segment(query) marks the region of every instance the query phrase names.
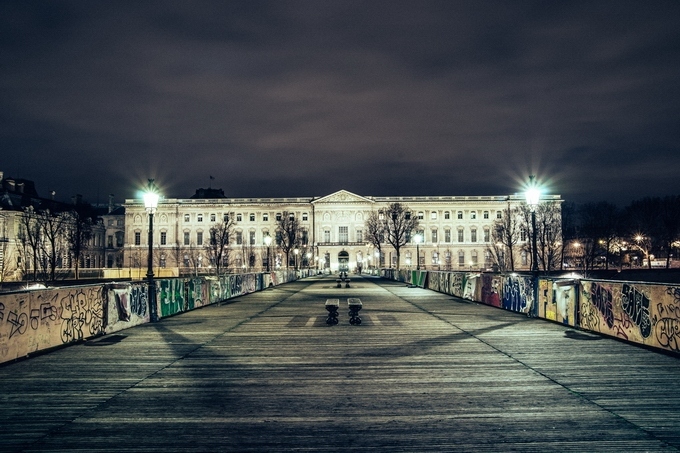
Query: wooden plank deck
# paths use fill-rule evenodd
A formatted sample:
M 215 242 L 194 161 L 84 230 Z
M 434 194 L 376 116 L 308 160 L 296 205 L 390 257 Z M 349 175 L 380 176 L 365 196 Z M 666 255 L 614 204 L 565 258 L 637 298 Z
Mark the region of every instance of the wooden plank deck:
M 213 306 L 0 367 L 0 452 L 112 452 L 384 451 L 659 452 L 680 452 L 680 359 L 539 320 L 393 282 L 356 278 L 350 288 L 336 288 L 335 278 L 312 278 L 242 297 L 227 305 Z M 362 299 L 362 325 L 349 325 L 345 303 L 350 296 Z M 341 298 L 340 323 L 335 326 L 325 325 L 327 298 Z

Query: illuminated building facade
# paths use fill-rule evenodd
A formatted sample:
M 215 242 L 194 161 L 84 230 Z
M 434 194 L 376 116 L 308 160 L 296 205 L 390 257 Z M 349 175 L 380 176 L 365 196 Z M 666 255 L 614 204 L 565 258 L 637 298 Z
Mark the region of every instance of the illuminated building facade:
M 260 271 L 266 268 L 267 256 L 271 257 L 271 269 L 286 267 L 285 257 L 276 241 L 277 219 L 286 213 L 297 218 L 303 231 L 301 244 L 296 253 L 289 254 L 289 268 L 312 268 L 336 272 L 344 259 L 351 270 L 367 270 L 377 267 L 397 267 L 396 252 L 387 244 L 383 244 L 380 257 L 368 242 L 365 223 L 371 212 L 376 212 L 392 203 L 400 203 L 419 219 L 419 231 L 424 238 L 419 247 L 421 269 L 462 270 L 484 270 L 493 268 L 493 259 L 489 250 L 493 225 L 501 216 L 526 202 L 523 195 L 497 196 L 446 196 L 378 197 L 362 196 L 343 190 L 323 197 L 284 198 L 215 198 L 161 199 L 155 215 L 153 238 L 155 267 L 164 268 L 179 268 L 181 274 L 209 272 L 210 264 L 206 248 L 210 239 L 210 227 L 232 214 L 236 220 L 230 250 L 229 271 Z M 142 266 L 146 259 L 148 222 L 142 199 L 128 199 L 125 203 L 125 266 Z M 416 244 L 411 242 L 401 249 L 400 268 L 416 268 Z M 516 269 L 529 269 L 526 257 L 518 247 L 516 261 Z M 560 196 L 544 196 L 544 200 L 560 202 Z M 268 235 L 273 239 L 269 251 L 264 240 Z M 210 195 L 220 195 L 221 191 L 214 191 Z M 523 235 L 523 244 L 528 239 Z

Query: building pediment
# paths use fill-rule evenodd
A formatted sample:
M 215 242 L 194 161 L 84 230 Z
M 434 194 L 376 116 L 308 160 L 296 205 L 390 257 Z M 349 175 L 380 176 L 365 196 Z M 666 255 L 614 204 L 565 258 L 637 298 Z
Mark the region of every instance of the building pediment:
M 341 190 L 331 194 L 312 201 L 313 204 L 330 203 L 375 203 L 371 199 L 357 195 L 345 190 Z

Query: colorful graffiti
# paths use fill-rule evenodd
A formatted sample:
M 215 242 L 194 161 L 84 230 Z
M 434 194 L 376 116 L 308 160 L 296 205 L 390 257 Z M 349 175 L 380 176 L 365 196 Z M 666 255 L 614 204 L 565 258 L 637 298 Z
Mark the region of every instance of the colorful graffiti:
M 506 276 L 503 281 L 503 286 L 502 307 L 507 310 L 524 313 L 528 313 L 533 304 L 533 291 L 531 278 L 517 275 L 518 276 Z
M 481 302 L 488 305 L 500 308 L 501 306 L 501 278 L 499 275 L 491 274 L 483 274 L 481 279 L 482 283 Z
M 31 292 L 0 294 L 0 363 L 26 356 L 34 352 L 114 332 L 149 321 L 148 284 L 140 282 L 95 285 L 75 288 L 58 288 Z M 219 280 L 213 277 L 189 279 L 163 279 L 157 281 L 157 297 L 161 316 L 169 316 L 214 302 L 263 289 L 265 278 L 260 274 L 240 274 L 227 276 Z M 271 281 L 281 283 L 296 280 L 294 271 L 278 271 L 270 274 Z

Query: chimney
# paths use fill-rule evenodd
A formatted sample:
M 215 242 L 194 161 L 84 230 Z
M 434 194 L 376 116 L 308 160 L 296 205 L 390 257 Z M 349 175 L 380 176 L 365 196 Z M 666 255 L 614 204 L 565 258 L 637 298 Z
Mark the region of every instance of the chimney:
M 110 214 L 114 209 L 114 194 L 109 194 L 108 213 Z

